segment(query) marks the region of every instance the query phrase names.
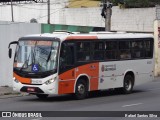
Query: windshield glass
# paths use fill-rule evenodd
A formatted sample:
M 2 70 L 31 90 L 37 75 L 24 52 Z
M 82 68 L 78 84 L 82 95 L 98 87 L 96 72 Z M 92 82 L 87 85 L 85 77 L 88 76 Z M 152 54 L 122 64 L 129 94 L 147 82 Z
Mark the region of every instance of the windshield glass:
M 23 40 L 19 41 L 19 46 L 18 44 L 17 51 L 15 57 L 14 64 L 14 68 L 16 68 L 18 70 L 28 72 L 43 72 L 50 71 L 54 69 L 56 69 L 57 63 L 57 57 L 59 42 L 57 41 L 38 41 L 32 40 L 22 41 Z

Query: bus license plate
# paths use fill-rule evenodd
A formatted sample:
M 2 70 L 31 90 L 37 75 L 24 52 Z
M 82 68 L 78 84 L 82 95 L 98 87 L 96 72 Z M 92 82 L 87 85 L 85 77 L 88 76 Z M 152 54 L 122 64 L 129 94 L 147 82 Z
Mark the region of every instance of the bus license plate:
M 42 80 L 32 80 L 32 84 L 42 84 Z
M 27 91 L 30 92 L 35 92 L 35 88 L 27 88 Z

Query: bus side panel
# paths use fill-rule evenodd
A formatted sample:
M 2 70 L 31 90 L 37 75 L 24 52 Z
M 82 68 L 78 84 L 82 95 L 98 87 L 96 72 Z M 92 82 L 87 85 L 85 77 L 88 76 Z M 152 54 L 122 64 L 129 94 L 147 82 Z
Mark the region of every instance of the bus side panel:
M 90 90 L 89 88 L 90 91 L 97 90 L 98 90 L 98 86 L 99 72 L 99 63 L 98 62 L 96 63 L 92 63 L 77 67 L 76 70 L 76 78 L 77 78 L 81 75 L 82 75 L 86 74 L 89 78 L 90 80 L 89 81 L 90 87 L 89 85 Z
M 97 90 L 98 90 L 98 85 L 99 69 L 99 63 L 90 63 L 92 64 L 88 64 L 77 67 L 63 73 L 59 76 L 59 80 L 58 91 L 59 94 L 74 93 L 75 88 L 75 84 L 76 84 L 75 80 L 78 80 L 78 78 L 84 75 L 88 76 L 89 78 L 89 89 L 90 91 Z
M 63 94 L 74 93 L 74 87 L 75 81 L 73 80 L 69 81 L 59 81 L 58 94 Z
M 111 61 L 113 62 L 101 62 L 99 68 L 100 66 L 99 70 L 100 68 L 99 75 L 100 75 L 99 78 L 100 79 L 99 82 L 99 89 L 107 89 L 111 88 L 122 87 L 123 85 L 123 77 L 125 76 L 121 75 L 123 74 L 123 70 L 122 72 L 121 70 L 122 73 L 120 73 L 122 74 L 117 74 L 119 70 L 119 68 L 117 68 L 117 66 L 118 62 Z
M 134 70 L 135 69 L 137 74 L 136 77 L 138 79 L 135 79 L 135 85 L 140 85 L 145 83 L 150 82 L 152 81 L 154 77 L 154 72 L 153 74 L 154 68 L 153 70 L 154 66 L 154 60 L 152 59 L 147 59 L 140 61 L 140 59 L 138 63 L 138 61 L 134 64 L 137 64 L 137 67 L 137 69 L 135 66 Z M 142 66 L 140 67 L 138 67 L 138 66 Z
M 72 70 L 69 70 L 59 75 L 59 79 L 58 90 L 58 94 L 61 94 L 74 93 L 74 89 L 75 79 L 75 69 L 70 69 Z

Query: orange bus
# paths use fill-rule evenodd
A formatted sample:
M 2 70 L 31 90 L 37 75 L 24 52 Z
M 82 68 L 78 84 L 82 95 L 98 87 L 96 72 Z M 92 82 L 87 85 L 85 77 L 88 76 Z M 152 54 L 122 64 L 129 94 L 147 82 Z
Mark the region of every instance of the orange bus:
M 18 41 L 14 41 L 9 44 L 9 57 L 11 58 L 12 54 L 12 50 L 10 47 L 11 44 L 17 44 L 14 60 L 13 69 L 13 90 L 15 91 L 26 92 L 31 94 L 35 94 L 39 98 L 45 98 L 52 94 L 74 94 L 75 98 L 80 99 L 84 99 L 87 95 L 89 91 L 101 90 L 113 88 L 118 88 L 125 93 L 131 93 L 134 85 L 139 85 L 146 82 L 153 80 L 154 58 L 153 49 L 154 42 L 153 35 L 149 34 L 127 33 L 101 33 L 77 34 L 66 32 L 56 32 L 52 34 L 48 34 L 30 35 L 20 38 Z

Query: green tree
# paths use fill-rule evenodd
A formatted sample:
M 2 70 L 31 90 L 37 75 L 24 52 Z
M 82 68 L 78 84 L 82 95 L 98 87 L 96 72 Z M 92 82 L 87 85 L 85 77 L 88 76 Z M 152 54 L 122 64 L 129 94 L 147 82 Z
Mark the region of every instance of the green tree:
M 112 5 L 116 5 L 117 7 L 117 5 L 122 6 L 126 8 L 139 8 L 150 7 L 154 7 L 156 5 L 160 5 L 160 0 L 112 0 L 110 1 L 114 4 Z M 96 0 L 99 1 L 103 2 L 103 0 Z

